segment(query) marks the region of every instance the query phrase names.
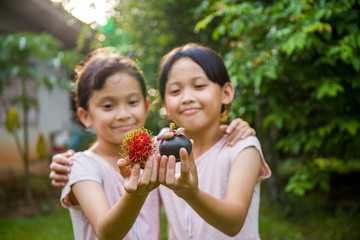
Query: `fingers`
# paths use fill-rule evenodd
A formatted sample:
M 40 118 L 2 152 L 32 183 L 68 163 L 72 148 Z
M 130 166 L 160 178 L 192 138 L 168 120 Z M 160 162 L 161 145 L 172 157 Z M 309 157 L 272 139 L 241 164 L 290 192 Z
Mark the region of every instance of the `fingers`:
M 52 180 L 62 182 L 63 180 L 66 184 L 66 182 L 68 179 L 68 178 L 67 174 L 60 173 L 54 172 L 56 171 L 51 171 L 49 175 L 49 178 Z
M 133 193 L 140 196 L 147 194 L 158 186 L 160 185 L 157 181 L 158 166 L 159 166 L 158 160 L 152 156 L 146 161 L 145 167 L 142 172 L 139 164 L 135 164 L 131 170 L 126 170 L 126 175 L 128 176 L 125 182 L 125 190 L 129 193 Z M 123 158 L 118 160 L 118 165 L 123 174 L 125 170 L 123 166 L 125 166 Z
M 74 155 L 75 153 L 75 151 L 71 149 L 68 149 L 70 150 L 66 150 L 68 151 L 64 153 L 67 158 L 68 156 L 68 158 Z
M 131 172 L 131 174 L 127 182 L 126 180 L 124 186 L 125 190 L 129 193 L 132 193 L 136 191 L 137 189 L 138 181 L 140 173 L 140 166 L 139 164 L 135 164 L 132 169 Z
M 187 151 L 185 148 L 181 148 L 180 151 L 181 168 L 181 178 L 184 179 L 188 179 L 189 177 L 189 159 Z
M 222 132 L 226 133 L 227 129 L 228 129 L 228 125 L 220 125 L 220 127 L 219 127 Z
M 159 183 L 164 184 L 165 184 L 166 175 L 167 165 L 167 156 L 161 156 L 160 159 L 158 174 L 158 179 Z
M 52 186 L 57 188 L 61 188 L 65 186 L 66 184 L 66 182 L 60 182 L 53 180 L 52 179 L 51 184 Z
M 139 185 L 141 187 L 147 186 L 149 184 L 152 174 L 153 167 L 154 163 L 154 160 L 152 156 L 146 161 L 145 167 L 143 173 L 142 173 L 140 178 Z
M 176 158 L 172 155 L 170 155 L 167 162 L 166 177 L 165 182 L 167 186 L 171 188 L 174 187 L 176 182 L 175 175 Z
M 251 135 L 255 135 L 256 133 L 254 129 L 250 127 L 248 123 L 239 118 L 237 118 L 232 121 L 225 131 L 229 136 L 228 139 L 228 145 L 231 146 L 232 146 L 240 140 L 245 138 Z M 226 125 L 222 125 L 223 126 L 220 127 L 223 131 Z
M 57 154 L 52 157 L 52 161 L 50 165 L 50 169 L 58 173 L 68 174 L 71 170 L 71 168 L 70 168 L 73 164 L 72 160 L 68 159 L 74 154 L 70 152 L 73 150 L 69 151 L 65 153 L 61 154 Z
M 54 162 L 50 165 L 51 173 L 50 171 L 49 177 L 51 181 L 51 185 L 55 187 L 60 187 L 60 188 L 65 186 L 68 180 L 68 174 L 71 170 L 70 167 L 64 166 L 65 165 L 61 165 L 55 162 Z
M 49 177 L 51 181 L 51 185 L 55 187 L 63 187 L 67 184 L 68 179 L 67 175 L 71 172 L 71 167 L 73 164 L 72 160 L 68 159 L 76 153 L 72 150 L 68 150 L 67 152 L 59 154 L 57 154 L 52 157 L 52 161 L 49 167 L 50 167 L 51 173 L 50 171 Z
M 256 134 L 256 130 L 250 127 L 248 128 L 250 129 L 245 130 L 245 131 L 242 136 L 243 139 L 247 138 L 249 136 L 255 136 Z
M 158 171 L 159 167 L 160 156 L 156 156 L 156 158 L 154 157 L 153 167 L 150 179 L 150 182 L 154 184 L 157 182 L 158 175 Z
M 130 177 L 131 173 L 131 168 L 130 170 L 127 166 L 128 162 L 126 159 L 119 159 L 117 162 L 118 167 L 120 171 L 121 176 L 122 175 L 124 179 Z

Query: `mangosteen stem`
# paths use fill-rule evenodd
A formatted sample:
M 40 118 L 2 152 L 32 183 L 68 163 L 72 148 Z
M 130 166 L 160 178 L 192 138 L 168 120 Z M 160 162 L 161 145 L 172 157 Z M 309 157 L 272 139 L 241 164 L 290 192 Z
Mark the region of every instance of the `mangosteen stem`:
M 170 123 L 170 127 L 169 132 L 174 132 L 175 130 L 175 124 L 174 123 Z

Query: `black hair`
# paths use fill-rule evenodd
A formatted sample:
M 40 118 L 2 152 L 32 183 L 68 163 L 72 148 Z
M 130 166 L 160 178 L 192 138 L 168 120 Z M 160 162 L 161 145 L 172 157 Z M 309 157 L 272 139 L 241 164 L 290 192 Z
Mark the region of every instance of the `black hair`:
M 194 43 L 190 43 L 183 46 L 175 48 L 163 57 L 159 68 L 159 72 L 158 76 L 160 96 L 163 100 L 165 96 L 165 88 L 168 77 L 169 72 L 174 63 L 181 58 L 186 57 L 190 58 L 198 64 L 203 69 L 210 81 L 219 84 L 220 86 L 224 86 L 226 82 L 230 82 L 228 73 L 225 65 L 221 57 L 218 53 L 211 49 L 207 47 Z
M 142 71 L 138 66 L 135 61 L 125 56 L 120 55 L 114 48 L 107 47 L 98 49 L 89 54 L 85 60 L 85 61 L 78 65 L 75 70 L 76 74 L 76 97 L 77 107 L 81 107 L 88 111 L 88 101 L 94 91 L 102 89 L 108 77 L 120 72 L 125 72 L 137 79 L 140 85 L 144 99 L 146 99 L 146 87 Z

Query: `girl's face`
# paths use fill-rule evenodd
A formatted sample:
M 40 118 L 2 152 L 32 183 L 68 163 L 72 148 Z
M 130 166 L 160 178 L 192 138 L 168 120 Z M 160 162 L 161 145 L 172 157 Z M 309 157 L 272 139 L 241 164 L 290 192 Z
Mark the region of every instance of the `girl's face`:
M 78 111 L 80 118 L 86 127 L 94 127 L 96 133 L 99 141 L 117 145 L 121 144 L 126 135 L 130 130 L 143 127 L 145 123 L 148 107 L 148 102 L 145 102 L 140 85 L 134 77 L 125 72 L 119 72 L 107 78 L 103 88 L 98 91 L 94 91 L 88 102 L 88 109 L 87 111 L 81 108 Z
M 168 80 L 165 87 L 165 92 L 164 105 L 170 118 L 178 125 L 184 127 L 189 132 L 195 132 L 208 129 L 213 126 L 219 126 L 222 104 L 229 104 L 233 100 L 228 91 L 229 85 L 233 91 L 231 84 L 225 84 L 223 87 L 209 80 L 206 74 L 198 64 L 188 57 L 183 57 L 176 61 L 171 68 L 168 75 Z

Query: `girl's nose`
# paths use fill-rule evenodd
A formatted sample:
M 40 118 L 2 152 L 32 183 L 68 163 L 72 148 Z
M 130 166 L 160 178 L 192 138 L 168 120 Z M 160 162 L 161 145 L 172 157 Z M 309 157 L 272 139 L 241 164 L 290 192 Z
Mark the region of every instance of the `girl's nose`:
M 130 112 L 126 106 L 119 106 L 117 109 L 116 115 L 116 119 L 118 120 L 122 120 L 130 118 L 131 116 Z
M 190 89 L 184 89 L 183 92 L 182 99 L 181 97 L 181 102 L 182 104 L 186 104 L 191 103 L 195 101 L 195 98 L 192 90 Z

